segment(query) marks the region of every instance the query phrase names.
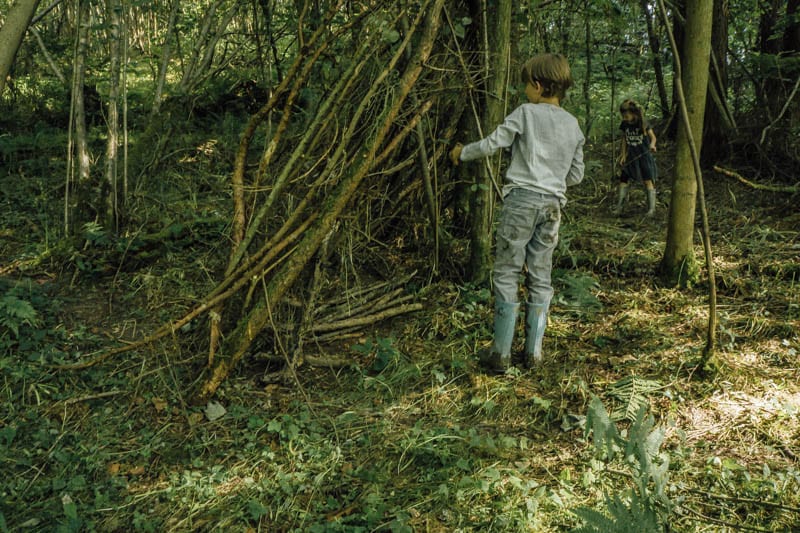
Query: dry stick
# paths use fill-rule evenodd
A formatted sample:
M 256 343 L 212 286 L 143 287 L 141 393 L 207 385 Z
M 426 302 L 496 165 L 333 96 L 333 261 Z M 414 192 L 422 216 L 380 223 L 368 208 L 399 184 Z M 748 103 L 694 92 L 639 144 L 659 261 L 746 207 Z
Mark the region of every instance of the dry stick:
M 320 306 L 320 308 L 334 307 L 334 310 L 344 307 L 351 306 L 353 301 L 357 299 L 357 303 L 365 301 L 372 296 L 372 294 L 385 287 L 394 287 L 404 285 L 417 274 L 416 270 L 408 275 L 394 281 L 383 281 L 377 282 L 370 286 L 360 288 L 345 294 L 338 298 L 335 298 Z
M 703 366 L 714 354 L 716 342 L 716 292 L 715 273 L 711 246 L 707 207 L 705 201 L 704 187 L 699 157 L 693 135 L 683 89 L 681 62 L 677 46 L 667 14 L 663 0 L 658 0 L 659 6 L 675 60 L 675 82 L 683 126 L 686 133 L 694 168 L 698 191 L 698 197 L 702 218 L 703 242 L 709 278 L 709 315 L 706 345 L 704 351 Z
M 435 273 L 438 270 L 439 254 L 439 225 L 437 209 L 431 176 L 423 128 L 421 122 L 416 125 L 416 133 L 424 188 L 429 211 L 430 220 L 434 233 L 434 246 L 433 269 Z M 408 19 L 407 15 L 403 15 L 402 20 L 404 31 L 408 32 Z M 419 100 L 415 91 L 411 96 L 414 107 L 418 107 Z M 407 50 L 407 58 L 410 59 L 412 54 L 410 46 Z
M 368 57 L 363 57 L 370 48 L 371 41 L 369 39 L 355 57 L 363 58 L 358 62 L 354 61 L 348 71 L 343 74 L 340 80 L 320 107 L 313 122 L 305 135 L 292 154 L 273 184 L 270 193 L 257 213 L 250 221 L 243 240 L 231 261 L 232 265 L 238 264 L 242 256 L 262 224 L 263 220 L 268 216 L 275 201 L 283 191 L 292 171 L 296 166 L 297 161 L 311 151 L 317 144 L 321 135 L 325 130 L 321 125 L 330 122 L 334 122 L 333 118 L 342 101 L 348 96 L 357 76 L 366 63 Z M 329 162 L 331 158 L 327 158 Z
M 746 531 L 753 531 L 757 532 L 770 533 L 772 530 L 765 529 L 733 523 L 707 516 L 699 512 L 692 509 L 684 504 L 679 507 L 698 518 L 694 520 L 703 520 L 713 524 L 726 526 L 735 529 Z M 687 517 L 691 520 L 693 518 Z M 660 2 L 664 0 L 659 0 Z
M 352 303 L 349 305 L 340 306 L 332 310 L 333 312 L 323 317 L 318 317 L 318 321 L 327 323 L 335 321 L 345 317 L 352 317 L 368 311 L 375 305 L 375 301 L 367 301 L 367 299 L 363 299 L 356 303 Z M 380 297 L 377 301 L 379 302 L 387 296 L 391 298 L 396 296 L 404 290 L 403 288 L 398 288 Z
M 472 80 L 457 39 L 456 38 L 455 43 L 459 61 L 464 73 L 467 82 L 469 98 L 473 114 L 479 135 L 482 139 L 484 136 L 474 97 Z M 494 175 L 494 170 L 488 158 L 483 158 L 491 181 L 499 198 L 502 199 L 503 195 Z M 454 36 L 456 33 L 448 12 L 445 8 L 444 12 L 451 32 Z
M 715 165 L 713 168 L 715 171 L 727 176 L 735 178 L 744 184 L 754 189 L 772 192 L 784 192 L 794 194 L 800 192 L 800 187 L 767 185 L 755 183 L 745 178 L 739 174 L 731 170 Z
M 281 242 L 276 244 L 270 251 L 275 250 L 275 252 L 267 255 L 261 262 L 234 281 L 231 287 L 224 291 L 214 291 L 206 297 L 206 301 L 179 319 L 158 329 L 151 335 L 139 341 L 101 353 L 100 355 L 88 361 L 74 364 L 52 366 L 58 370 L 72 370 L 88 368 L 100 363 L 115 355 L 129 351 L 151 343 L 175 332 L 198 316 L 211 309 L 235 294 L 242 287 L 250 281 L 251 276 L 257 274 L 259 270 L 264 268 L 266 263 L 306 231 L 306 230 L 316 218 L 316 214 L 314 214 Z M 283 261 L 288 256 L 284 256 L 279 262 Z
M 235 164 L 232 179 L 234 210 L 231 235 L 232 245 L 228 266 L 225 273 L 226 277 L 237 267 L 254 234 L 245 235 L 245 219 L 244 176 L 248 150 L 259 125 L 267 118 L 279 99 L 293 81 L 294 85 L 289 94 L 280 123 L 260 161 L 257 179 L 265 170 L 288 123 L 291 107 L 299 92 L 299 88 L 309 76 L 311 67 L 319 56 L 330 44 L 329 40 L 317 47 L 310 61 L 306 61 L 303 53 L 298 55 L 281 84 L 274 92 L 268 102 L 251 117 L 242 135 L 235 159 Z M 217 307 L 212 314 L 210 325 L 208 363 L 212 365 L 221 333 L 220 328 L 222 309 Z M 327 25 L 323 22 L 309 40 L 309 46 L 313 46 L 326 29 Z M 343 0 L 338 0 L 325 16 L 332 18 Z
M 800 87 L 800 76 L 798 76 L 793 89 L 778 116 L 775 120 L 765 127 L 762 132 L 759 144 L 763 145 L 768 130 L 774 126 L 783 116 L 786 112 L 791 102 L 798 90 L 798 87 Z
M 352 309 L 350 313 L 342 313 L 335 316 L 327 316 L 317 320 L 316 324 L 312 329 L 316 330 L 317 326 L 328 328 L 328 325 L 353 319 L 364 315 L 377 313 L 393 306 L 396 306 L 406 301 L 413 299 L 414 295 L 409 294 L 398 298 L 394 298 L 398 292 L 402 292 L 404 289 L 400 289 L 389 294 L 388 293 L 386 298 L 381 300 L 377 303 L 365 305 Z M 388 298 L 390 295 L 393 298 Z
M 777 503 L 745 498 L 735 497 L 719 494 L 709 492 L 698 489 L 686 489 L 688 492 L 701 495 L 705 497 L 722 500 L 755 505 L 768 507 L 781 510 L 785 510 L 800 514 L 800 508 L 782 505 Z
M 396 85 L 395 97 L 388 106 L 371 142 L 365 145 L 354 155 L 352 169 L 340 183 L 327 203 L 316 226 L 298 247 L 298 251 L 285 265 L 280 274 L 274 277 L 269 286 L 271 301 L 279 301 L 297 279 L 302 269 L 316 252 L 322 240 L 335 223 L 372 166 L 378 148 L 388 134 L 410 90 L 421 74 L 424 62 L 430 55 L 438 29 L 443 0 L 433 0 L 433 9 L 426 9 L 429 1 L 420 9 L 413 25 L 414 30 L 423 16 L 427 16 L 427 23 L 423 31 L 414 61 L 410 62 L 407 69 Z M 229 339 L 232 352 L 228 358 L 218 362 L 195 395 L 195 402 L 203 403 L 214 394 L 221 383 L 244 355 L 254 339 L 267 323 L 263 306 L 257 306 L 245 318 Z M 413 29 L 405 37 L 386 67 L 377 78 L 369 94 L 373 94 L 393 70 L 414 33 Z M 362 101 L 360 107 L 366 107 L 366 102 Z
M 387 319 L 405 313 L 421 310 L 423 307 L 421 303 L 412 303 L 387 309 L 383 311 L 361 317 L 351 318 L 323 324 L 317 324 L 310 329 L 314 332 L 328 332 L 357 326 L 360 327 Z

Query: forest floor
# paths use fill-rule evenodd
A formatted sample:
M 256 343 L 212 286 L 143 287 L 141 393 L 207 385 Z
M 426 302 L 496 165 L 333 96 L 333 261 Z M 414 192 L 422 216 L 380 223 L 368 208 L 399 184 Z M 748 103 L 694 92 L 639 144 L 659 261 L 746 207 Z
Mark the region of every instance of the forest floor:
M 194 304 L 213 283 L 203 265 L 213 248 L 168 250 L 160 262 L 133 270 L 114 268 L 87 277 L 85 257 L 75 254 L 85 270 L 40 257 L 49 244 L 43 221 L 16 207 L 12 179 L 4 179 L 0 260 L 0 465 L 0 531 L 509 531 L 560 532 L 582 525 L 575 509 L 592 508 L 631 528 L 604 531 L 646 531 L 652 505 L 671 531 L 800 531 L 800 383 L 797 364 L 800 345 L 800 216 L 796 196 L 759 191 L 709 170 L 705 177 L 717 287 L 719 372 L 709 376 L 696 368 L 706 342 L 709 296 L 706 280 L 688 289 L 662 287 L 655 272 L 664 250 L 669 189 L 661 179 L 657 216 L 644 220 L 644 191 L 635 188 L 623 216 L 611 216 L 610 179 L 596 168 L 570 195 L 555 264 L 556 295 L 544 344 L 546 359 L 542 367 L 495 376 L 481 372 L 473 354 L 490 341 L 491 303 L 488 290 L 430 275 L 426 261 L 405 257 L 402 249 L 377 251 L 403 275 L 418 270 L 411 284 L 423 310 L 378 324 L 351 342 L 316 346 L 308 340 L 306 354 L 350 361 L 339 369 L 305 364 L 274 379 L 275 363 L 251 356 L 223 385 L 212 403 L 194 407 L 188 399 L 204 368 L 205 321 L 149 347 L 120 355 L 86 370 L 55 370 L 51 364 L 88 358 L 123 339 L 136 339 Z M 38 312 L 37 328 L 25 323 L 25 301 Z M 634 444 L 650 450 L 651 464 L 640 462 Z M 601 451 L 628 445 L 627 453 L 610 458 Z M 704 254 L 698 235 L 695 254 L 702 265 Z M 53 185 L 29 186 L 33 197 Z M 654 425 L 636 415 L 644 405 Z M 611 420 L 602 418 L 595 396 L 610 414 Z M 661 156 L 662 174 L 668 176 L 666 156 Z

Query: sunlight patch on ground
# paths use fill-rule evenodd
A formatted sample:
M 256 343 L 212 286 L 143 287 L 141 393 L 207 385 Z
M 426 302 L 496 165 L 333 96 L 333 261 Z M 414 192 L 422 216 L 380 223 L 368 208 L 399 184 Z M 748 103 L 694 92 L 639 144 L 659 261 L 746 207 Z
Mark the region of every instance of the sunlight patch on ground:
M 731 433 L 738 433 L 750 429 L 762 434 L 765 430 L 763 426 L 777 421 L 781 427 L 789 429 L 797 427 L 798 417 L 800 413 L 800 393 L 783 390 L 781 386 L 772 382 L 764 382 L 765 390 L 760 394 L 753 394 L 738 390 L 718 390 L 705 402 L 688 407 L 683 414 L 688 442 L 693 442 L 729 439 Z

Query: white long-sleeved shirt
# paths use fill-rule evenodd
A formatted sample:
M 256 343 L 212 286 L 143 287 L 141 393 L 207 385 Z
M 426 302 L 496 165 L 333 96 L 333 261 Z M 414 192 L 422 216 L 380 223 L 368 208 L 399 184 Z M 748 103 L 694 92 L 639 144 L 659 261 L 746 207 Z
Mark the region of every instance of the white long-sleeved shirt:
M 512 147 L 511 161 L 506 173 L 506 181 L 502 191 L 504 197 L 512 189 L 518 187 L 558 197 L 562 207 L 566 202 L 566 188 L 582 181 L 584 174 L 583 149 L 585 138 L 575 117 L 559 106 L 542 103 L 537 104 L 525 103 L 513 111 L 495 131 L 482 140 L 465 145 L 459 158 L 464 162 L 491 155 L 501 148 Z

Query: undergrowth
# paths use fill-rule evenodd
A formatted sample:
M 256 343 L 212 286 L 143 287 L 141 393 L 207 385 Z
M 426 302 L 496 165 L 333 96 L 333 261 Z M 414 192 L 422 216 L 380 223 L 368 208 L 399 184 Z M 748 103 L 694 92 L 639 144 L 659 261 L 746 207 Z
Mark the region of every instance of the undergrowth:
M 151 215 L 142 234 L 116 238 L 97 225 L 86 226 L 81 246 L 58 248 L 47 239 L 58 215 L 34 216 L 49 187 L 31 182 L 3 185 L 4 202 L 24 197 L 23 210 L 2 210 L 4 265 L 19 265 L 0 277 L 0 459 L 0 531 L 442 531 L 689 531 L 795 531 L 800 525 L 798 341 L 797 216 L 787 199 L 766 199 L 736 184 L 715 181 L 707 185 L 716 207 L 713 241 L 718 273 L 721 373 L 711 380 L 700 379 L 694 367 L 703 347 L 708 304 L 705 287 L 680 290 L 660 286 L 654 272 L 663 248 L 664 190 L 656 221 L 641 221 L 636 210 L 641 191 L 634 191 L 629 216 L 614 218 L 608 214 L 609 183 L 589 183 L 569 205 L 554 270 L 556 297 L 545 340 L 546 364 L 533 371 L 516 370 L 502 377 L 483 374 L 473 354 L 490 341 L 491 301 L 489 290 L 444 277 L 412 281 L 423 311 L 376 325 L 350 341 L 310 348 L 348 361 L 340 367 L 302 365 L 275 382 L 269 365 L 254 357 L 237 369 L 209 405 L 190 405 L 189 392 L 203 372 L 205 323 L 196 323 L 147 348 L 81 371 L 57 370 L 54 365 L 79 361 L 122 339 L 138 339 L 205 294 L 219 268 L 226 216 L 199 198 L 186 202 L 176 217 Z M 188 186 L 188 172 L 163 187 L 175 195 Z M 407 267 L 426 267 L 424 258 L 405 258 Z M 362 254 L 384 254 L 364 245 Z M 204 175 L 212 191 L 215 177 Z

